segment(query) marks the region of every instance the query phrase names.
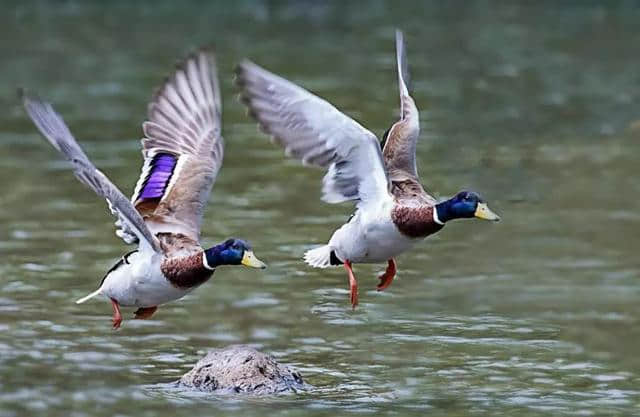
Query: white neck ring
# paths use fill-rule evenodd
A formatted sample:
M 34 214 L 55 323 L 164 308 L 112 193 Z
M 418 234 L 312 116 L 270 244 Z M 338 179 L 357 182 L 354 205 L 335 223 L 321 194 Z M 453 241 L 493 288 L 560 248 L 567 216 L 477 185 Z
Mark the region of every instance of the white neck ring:
M 210 266 L 208 263 L 205 250 L 204 252 L 203 250 L 203 265 L 206 269 L 211 270 L 215 270 L 215 268 Z
M 441 221 L 438 216 L 437 212 L 437 208 L 435 205 L 433 208 L 433 218 L 434 222 L 438 224 L 439 225 L 444 225 L 444 222 Z

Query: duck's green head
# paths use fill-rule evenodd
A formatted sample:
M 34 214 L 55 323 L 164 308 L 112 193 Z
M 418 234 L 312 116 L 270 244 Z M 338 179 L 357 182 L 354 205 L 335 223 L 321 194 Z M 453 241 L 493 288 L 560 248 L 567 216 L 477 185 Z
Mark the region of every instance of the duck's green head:
M 500 217 L 491 210 L 484 201 L 477 193 L 470 191 L 461 191 L 452 198 L 436 205 L 436 211 L 437 219 L 442 223 L 452 220 L 462 218 L 476 218 L 493 221 L 499 221 Z
M 255 256 L 249 243 L 243 240 L 234 238 L 230 238 L 221 244 L 205 250 L 205 255 L 206 267 L 213 270 L 216 266 L 223 265 L 243 265 L 249 267 L 262 269 L 266 268 L 266 264 L 261 261 Z

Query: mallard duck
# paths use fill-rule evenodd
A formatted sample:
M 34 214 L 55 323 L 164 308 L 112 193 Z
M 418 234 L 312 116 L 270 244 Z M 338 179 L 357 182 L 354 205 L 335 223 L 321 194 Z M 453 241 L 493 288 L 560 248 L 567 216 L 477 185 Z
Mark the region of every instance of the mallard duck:
M 99 170 L 94 166 L 72 135 L 61 117 L 55 112 L 50 104 L 33 95 L 22 93 L 23 104 L 28 114 L 42 134 L 70 163 L 76 177 L 100 196 L 106 199 L 112 213 L 118 217 L 116 234 L 129 244 L 137 244 L 138 248 L 122 257 L 106 274 L 97 290 L 76 301 L 82 303 L 100 294 L 107 296 L 113 307 L 113 328 L 119 328 L 122 321 L 120 306 L 136 306 L 135 319 L 149 319 L 160 304 L 179 299 L 211 278 L 216 268 L 222 265 L 243 265 L 255 268 L 266 268 L 265 264 L 257 259 L 247 241 L 233 238 L 207 249 L 201 247 L 199 239 L 202 217 L 211 189 L 222 163 L 224 146 L 221 134 L 221 102 L 213 53 L 202 50 L 183 61 L 154 96 L 148 107 L 148 120 L 143 123 L 142 153 L 144 158 L 142 172 L 130 200 Z
M 400 96 L 400 119 L 391 126 L 385 136 L 382 149 L 375 135 L 325 101 L 293 83 L 270 72 L 247 60 L 236 66 L 236 82 L 241 90 L 240 99 L 247 105 L 249 114 L 256 120 L 263 131 L 272 136 L 273 140 L 285 148 L 287 154 L 302 160 L 304 164 L 329 168 L 323 180 L 322 199 L 330 204 L 351 200 L 356 202 L 356 211 L 345 224 L 335 231 L 327 244 L 307 251 L 303 258 L 311 267 L 321 268 L 343 265 L 347 271 L 350 287 L 350 296 L 353 309 L 358 303 L 358 288 L 351 264 L 387 262 L 387 269 L 379 278 L 378 290 L 382 291 L 390 285 L 396 273 L 395 257 L 409 249 L 424 238 L 441 230 L 446 223 L 455 219 L 474 218 L 497 221 L 498 217 L 476 192 L 462 191 L 446 201 L 439 202 L 425 191 L 419 180 L 416 164 L 416 145 L 419 134 L 419 114 L 406 82 L 408 78 L 403 34 L 396 31 L 396 56 Z

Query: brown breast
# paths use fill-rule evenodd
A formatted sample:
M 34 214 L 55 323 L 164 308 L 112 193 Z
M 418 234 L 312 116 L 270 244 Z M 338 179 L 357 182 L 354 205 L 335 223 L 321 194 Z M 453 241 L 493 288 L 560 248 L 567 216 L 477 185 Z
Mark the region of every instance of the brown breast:
M 401 205 L 396 204 L 391 213 L 392 220 L 400 232 L 408 237 L 417 238 L 422 238 L 437 232 L 444 226 L 437 223 L 433 220 L 433 214 L 434 206 L 430 205 L 414 206 Z
M 437 202 L 432 196 L 427 193 L 417 179 L 413 178 L 401 172 L 397 172 L 395 176 L 398 180 L 392 180 L 391 192 L 394 197 L 395 202 L 395 206 L 391 214 L 392 220 L 401 233 L 409 237 L 416 238 L 422 238 L 437 232 L 444 226 L 437 223 L 433 220 L 433 211 Z
M 212 276 L 214 271 L 204 267 L 202 260 L 203 251 L 187 256 L 175 258 L 168 258 L 161 264 L 161 270 L 164 275 L 171 284 L 178 288 L 191 288 L 200 285 L 208 280 Z

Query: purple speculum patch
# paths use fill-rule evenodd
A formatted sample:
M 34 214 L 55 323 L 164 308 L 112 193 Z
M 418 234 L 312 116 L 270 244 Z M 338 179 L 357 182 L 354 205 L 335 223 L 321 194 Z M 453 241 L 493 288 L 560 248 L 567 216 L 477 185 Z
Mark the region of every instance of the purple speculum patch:
M 154 156 L 151 163 L 151 167 L 148 175 L 144 182 L 140 196 L 140 200 L 162 198 L 163 195 L 169 183 L 176 165 L 177 161 L 175 156 L 168 154 L 161 153 Z

